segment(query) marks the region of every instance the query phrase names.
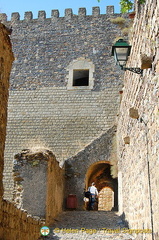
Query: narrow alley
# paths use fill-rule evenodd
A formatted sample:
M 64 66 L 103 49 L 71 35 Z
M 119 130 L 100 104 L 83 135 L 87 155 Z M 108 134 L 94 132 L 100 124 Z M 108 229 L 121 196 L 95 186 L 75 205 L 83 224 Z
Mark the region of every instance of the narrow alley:
M 123 240 L 133 240 L 138 239 L 135 237 L 131 235 L 133 234 L 130 234 L 130 230 L 124 225 L 120 217 L 117 212 L 105 211 L 65 211 L 56 219 L 54 225 L 51 226 L 50 229 L 51 230 L 49 235 L 42 238 L 40 239 L 45 239 L 50 240 L 54 239 L 57 240 L 59 239 L 64 240 L 77 239 L 81 240 L 90 239 L 96 239 L 100 240 L 104 239 Z

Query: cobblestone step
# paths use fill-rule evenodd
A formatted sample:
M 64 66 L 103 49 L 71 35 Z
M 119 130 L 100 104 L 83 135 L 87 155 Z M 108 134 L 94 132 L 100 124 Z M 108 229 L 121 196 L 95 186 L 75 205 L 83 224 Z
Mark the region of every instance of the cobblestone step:
M 51 229 L 50 235 L 41 239 L 53 240 L 52 239 L 59 240 L 57 239 L 66 240 L 78 239 L 80 240 L 91 239 L 91 240 L 95 239 L 102 240 L 108 239 L 109 240 L 113 239 L 114 240 L 134 240 L 136 239 L 129 231 L 124 224 L 122 220 L 117 212 L 94 211 L 65 211 L 56 219 L 54 224 L 50 227 Z

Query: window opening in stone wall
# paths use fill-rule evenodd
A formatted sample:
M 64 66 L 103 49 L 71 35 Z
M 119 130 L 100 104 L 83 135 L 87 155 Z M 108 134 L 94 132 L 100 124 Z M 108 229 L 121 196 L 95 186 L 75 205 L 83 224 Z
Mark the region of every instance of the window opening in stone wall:
M 89 69 L 81 69 L 83 70 L 78 69 L 74 69 L 73 72 L 73 86 L 89 86 Z
M 66 77 L 68 80 L 67 89 L 72 90 L 89 90 L 93 89 L 94 85 L 94 77 L 93 77 L 95 70 L 95 66 L 91 61 L 91 60 L 83 58 L 80 58 L 76 59 L 71 62 L 70 63 L 67 68 L 68 74 Z

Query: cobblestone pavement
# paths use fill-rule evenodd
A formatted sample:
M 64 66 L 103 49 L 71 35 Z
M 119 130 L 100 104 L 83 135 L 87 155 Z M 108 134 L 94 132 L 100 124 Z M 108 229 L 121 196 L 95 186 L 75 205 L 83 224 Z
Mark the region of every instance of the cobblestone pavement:
M 94 211 L 66 211 L 62 213 L 51 227 L 51 232 L 48 236 L 43 238 L 43 239 L 52 240 L 52 239 L 59 240 L 57 239 L 66 240 L 70 240 L 74 239 L 83 240 L 87 239 L 91 240 L 95 239 L 102 240 L 108 239 L 109 240 L 113 239 L 114 240 L 132 240 L 136 239 L 135 237 L 131 235 L 128 229 L 125 229 L 125 227 L 120 217 L 116 212 Z

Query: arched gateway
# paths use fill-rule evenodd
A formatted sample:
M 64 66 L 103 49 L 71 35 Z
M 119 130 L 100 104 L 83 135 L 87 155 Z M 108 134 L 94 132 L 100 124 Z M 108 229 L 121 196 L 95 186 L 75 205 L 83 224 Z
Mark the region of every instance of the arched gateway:
M 101 190 L 108 186 L 113 191 L 112 195 L 112 200 L 113 202 L 109 210 L 118 210 L 118 190 L 117 169 L 116 146 L 115 142 L 116 136 L 116 126 L 114 126 L 105 133 L 95 140 L 89 145 L 84 149 L 77 154 L 66 161 L 65 162 L 65 199 L 70 194 L 76 195 L 78 203 L 78 209 L 82 210 L 86 208 L 83 200 L 84 196 L 84 190 L 87 190 L 89 185 L 93 182 L 95 182 L 99 192 L 102 197 L 98 199 L 109 199 L 103 195 L 105 191 Z
M 105 161 L 101 161 L 93 164 L 88 168 L 85 179 L 85 189 L 88 189 L 88 186 L 90 186 L 92 182 L 95 182 L 97 188 L 99 192 L 98 203 L 96 207 L 96 209 L 104 211 L 118 210 L 118 182 L 117 178 L 115 179 L 112 178 L 111 173 L 111 169 L 110 171 L 111 166 L 109 162 Z

